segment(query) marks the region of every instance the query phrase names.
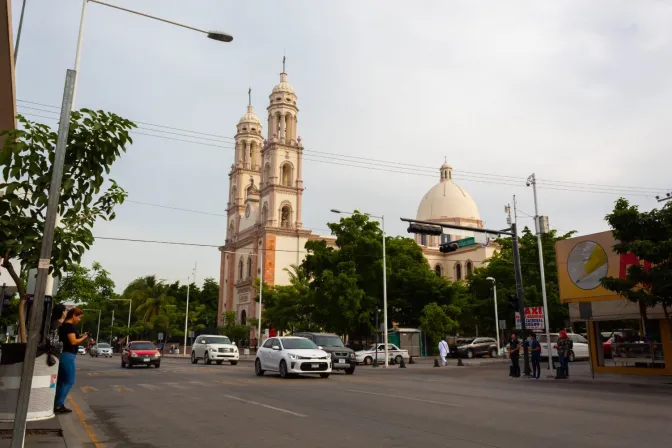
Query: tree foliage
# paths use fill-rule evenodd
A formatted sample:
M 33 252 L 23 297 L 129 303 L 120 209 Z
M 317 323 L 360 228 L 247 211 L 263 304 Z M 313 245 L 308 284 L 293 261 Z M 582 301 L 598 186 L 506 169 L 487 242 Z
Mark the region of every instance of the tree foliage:
M 438 305 L 435 301 L 426 305 L 423 309 L 420 319 L 420 326 L 430 344 L 430 347 L 433 347 L 432 352 L 436 351 L 440 340 L 444 337 L 454 332 L 458 327 L 458 323 L 450 317 L 447 305 Z
M 616 203 L 613 212 L 607 215 L 606 219 L 612 228 L 613 237 L 618 241 L 612 248 L 617 254 L 633 254 L 640 260 L 640 264 L 632 264 L 627 271 L 626 278 L 606 277 L 601 280 L 603 286 L 640 305 L 640 311 L 645 319 L 647 307 L 662 306 L 668 323 L 672 326 L 670 319 L 670 308 L 672 304 L 672 203 L 668 203 L 661 210 L 655 209 L 649 212 L 640 212 L 637 206 L 631 205 L 626 199 L 620 198 Z
M 80 262 L 83 254 L 94 242 L 92 229 L 97 219 L 111 220 L 115 218 L 114 207 L 124 201 L 127 193 L 109 177 L 110 168 L 132 142 L 128 131 L 136 126 L 131 122 L 112 113 L 83 109 L 71 113 L 61 192 L 58 207 L 60 222 L 55 231 L 51 263 L 51 270 L 58 276 L 70 264 Z M 18 259 L 22 270 L 29 270 L 37 267 L 44 228 L 57 137 L 57 133 L 46 125 L 32 122 L 19 115 L 17 116 L 21 129 L 3 130 L 0 135 L 5 137 L 5 145 L 0 154 L 0 166 L 2 170 L 0 212 L 0 260 L 18 287 L 20 299 L 25 300 L 25 288 L 21 280 L 21 272 L 16 272 L 9 260 Z M 22 341 L 27 341 L 23 306 L 19 308 L 20 336 Z
M 219 334 L 227 336 L 231 340 L 236 343 L 246 339 L 249 335 L 249 327 L 238 323 L 236 320 L 236 311 L 225 311 L 223 314 L 223 325 L 218 330 Z

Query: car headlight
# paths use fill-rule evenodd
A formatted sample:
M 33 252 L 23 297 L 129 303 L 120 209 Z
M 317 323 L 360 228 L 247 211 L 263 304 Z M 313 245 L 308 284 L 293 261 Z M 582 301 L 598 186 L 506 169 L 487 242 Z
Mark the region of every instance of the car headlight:
M 215 348 L 210 348 L 208 349 L 212 352 L 216 352 L 218 350 Z
M 293 360 L 299 359 L 299 356 L 290 353 L 289 355 L 288 353 L 288 355 L 290 359 L 295 359 Z
M 355 357 L 356 357 L 354 353 L 351 353 L 350 356 L 351 359 L 355 359 Z
M 131 357 L 138 357 L 138 354 L 136 353 L 131 353 Z
M 157 351 L 155 355 L 155 357 L 160 357 L 161 356 L 160 352 Z

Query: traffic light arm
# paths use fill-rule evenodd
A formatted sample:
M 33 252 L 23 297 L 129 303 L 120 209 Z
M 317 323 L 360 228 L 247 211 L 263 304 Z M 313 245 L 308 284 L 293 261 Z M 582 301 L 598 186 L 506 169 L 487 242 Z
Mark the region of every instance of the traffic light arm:
M 415 224 L 431 226 L 445 228 L 464 230 L 473 232 L 490 234 L 507 235 L 512 236 L 514 235 L 510 228 L 502 230 L 495 230 L 463 226 L 451 224 L 447 224 L 427 221 L 418 220 L 403 218 L 399 218 L 403 221 L 411 224 Z

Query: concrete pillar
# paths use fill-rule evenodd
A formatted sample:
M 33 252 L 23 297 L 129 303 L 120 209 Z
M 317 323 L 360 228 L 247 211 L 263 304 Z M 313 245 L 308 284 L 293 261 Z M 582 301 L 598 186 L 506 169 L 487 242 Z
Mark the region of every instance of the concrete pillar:
M 283 114 L 280 117 L 280 141 L 284 143 L 284 142 L 288 141 L 286 139 L 287 122 L 286 124 L 286 116 L 287 115 Z

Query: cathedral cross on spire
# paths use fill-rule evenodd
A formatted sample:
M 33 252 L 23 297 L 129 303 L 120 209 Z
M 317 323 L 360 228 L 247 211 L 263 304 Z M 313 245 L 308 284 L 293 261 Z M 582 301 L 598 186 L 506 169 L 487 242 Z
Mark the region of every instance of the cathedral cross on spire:
M 251 106 L 251 87 L 249 87 L 248 90 L 248 106 Z
M 285 66 L 286 60 L 286 56 L 283 55 L 283 73 L 285 73 Z

